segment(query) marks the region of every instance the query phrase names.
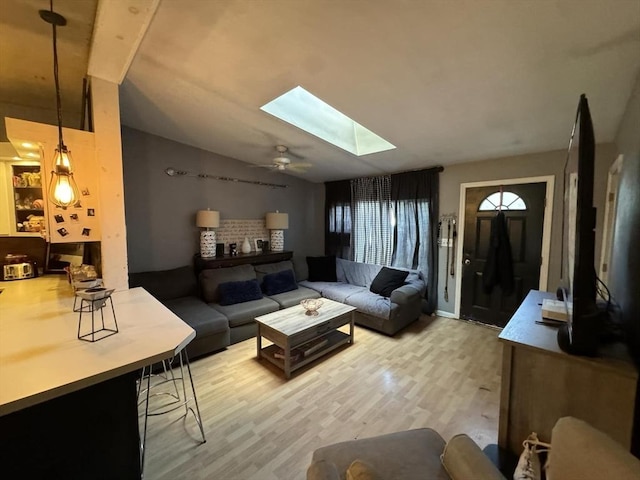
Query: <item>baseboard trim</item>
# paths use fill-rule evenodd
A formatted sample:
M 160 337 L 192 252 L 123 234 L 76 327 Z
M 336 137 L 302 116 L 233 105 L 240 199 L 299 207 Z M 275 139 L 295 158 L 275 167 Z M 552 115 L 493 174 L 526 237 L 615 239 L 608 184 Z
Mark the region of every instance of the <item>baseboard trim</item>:
M 459 318 L 453 313 L 445 311 L 440 310 L 436 310 L 436 315 L 441 317 L 457 319 Z

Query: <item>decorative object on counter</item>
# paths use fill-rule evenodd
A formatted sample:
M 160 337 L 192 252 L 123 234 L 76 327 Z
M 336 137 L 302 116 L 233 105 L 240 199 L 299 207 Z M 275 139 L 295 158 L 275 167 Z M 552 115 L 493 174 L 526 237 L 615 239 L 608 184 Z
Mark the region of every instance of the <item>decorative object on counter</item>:
M 251 252 L 251 245 L 247 237 L 245 237 L 245 238 L 242 245 L 242 253 L 247 254 Z
M 271 250 L 276 252 L 284 250 L 284 230 L 288 229 L 288 213 L 281 213 L 276 210 L 276 212 L 270 212 L 266 214 L 266 228 L 271 231 L 270 234 Z
M 220 223 L 220 216 L 218 211 L 212 211 L 208 209 L 206 210 L 199 210 L 197 213 L 196 222 L 197 226 L 204 229 L 200 235 L 200 253 L 203 258 L 209 258 L 216 257 L 216 235 L 215 231 L 210 229 L 218 228 Z
M 262 245 L 262 253 L 268 253 L 269 251 L 269 241 L 265 240 L 263 240 Z
M 238 254 L 237 248 L 237 244 L 235 243 L 230 243 L 229 248 L 229 254 L 232 256 L 237 256 Z
M 219 176 L 203 173 L 195 173 L 183 170 L 178 170 L 170 167 L 165 169 L 165 173 L 171 177 L 180 176 L 195 177 L 205 179 L 210 179 L 222 181 L 227 181 L 237 183 L 244 183 L 275 188 L 287 188 L 288 185 L 263 182 L 259 181 L 247 180 L 231 177 Z
M 216 257 L 223 257 L 224 255 L 224 243 L 217 243 L 216 246 Z
M 107 289 L 103 287 L 96 287 L 76 292 L 76 295 L 81 299 L 78 311 L 79 315 L 77 338 L 84 341 L 95 342 L 103 339 L 118 333 L 118 329 L 114 306 L 111 296 L 115 289 Z M 104 309 L 108 301 L 111 307 L 113 326 L 109 328 L 105 323 L 105 318 Z M 91 329 L 83 334 L 82 321 L 83 313 L 91 313 Z M 95 321 L 95 312 L 100 311 L 100 328 L 96 328 Z
M 102 279 L 95 278 L 97 279 L 76 280 L 72 280 L 72 285 L 74 292 L 74 297 L 73 312 L 80 312 L 81 307 L 79 302 L 82 298 L 78 294 L 78 292 L 96 288 L 103 287 L 103 283 Z
M 263 240 L 261 239 L 254 239 L 255 250 L 258 254 L 259 253 L 263 251 Z
M 53 53 L 54 75 L 57 109 L 57 118 L 59 142 L 54 155 L 54 169 L 52 174 L 48 192 L 50 201 L 59 207 L 65 209 L 74 204 L 79 197 L 79 192 L 73 175 L 70 152 L 64 142 L 62 128 L 62 113 L 58 71 L 57 34 L 57 27 L 66 25 L 66 19 L 61 15 L 53 11 L 53 1 L 51 0 L 50 6 L 50 10 L 40 10 L 39 13 L 41 18 L 46 22 L 52 25 L 53 39 Z
M 321 306 L 323 302 L 322 299 L 317 299 L 305 299 L 300 302 L 301 306 L 305 309 L 305 314 L 309 316 L 318 316 L 318 310 Z

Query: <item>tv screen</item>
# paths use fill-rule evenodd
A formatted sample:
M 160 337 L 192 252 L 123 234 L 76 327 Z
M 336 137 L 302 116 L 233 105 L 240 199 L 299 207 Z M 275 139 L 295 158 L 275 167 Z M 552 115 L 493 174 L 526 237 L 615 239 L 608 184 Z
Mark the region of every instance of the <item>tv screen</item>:
M 593 356 L 597 354 L 599 331 L 599 317 L 596 302 L 596 277 L 594 264 L 595 248 L 595 209 L 593 205 L 593 195 L 595 152 L 595 137 L 587 97 L 583 94 L 580 98 L 576 115 L 570 138 L 564 174 L 563 260 L 562 265 L 563 286 L 562 291 L 568 320 L 567 325 L 558 331 L 558 341 L 561 348 L 569 353 Z

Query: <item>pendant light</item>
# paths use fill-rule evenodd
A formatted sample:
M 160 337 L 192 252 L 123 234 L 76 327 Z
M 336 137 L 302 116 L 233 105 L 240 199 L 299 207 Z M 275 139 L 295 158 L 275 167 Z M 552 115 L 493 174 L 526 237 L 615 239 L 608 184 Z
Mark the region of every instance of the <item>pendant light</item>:
M 66 19 L 61 15 L 53 11 L 53 0 L 50 0 L 50 10 L 40 10 L 39 13 L 41 18 L 46 22 L 52 25 L 53 37 L 53 53 L 54 75 L 56 94 L 58 134 L 59 140 L 58 145 L 55 151 L 53 162 L 54 167 L 51 173 L 51 179 L 48 191 L 48 196 L 51 202 L 64 209 L 75 204 L 79 199 L 79 192 L 73 175 L 70 151 L 64 143 L 62 129 L 62 114 L 58 70 L 57 37 L 57 27 L 66 25 Z

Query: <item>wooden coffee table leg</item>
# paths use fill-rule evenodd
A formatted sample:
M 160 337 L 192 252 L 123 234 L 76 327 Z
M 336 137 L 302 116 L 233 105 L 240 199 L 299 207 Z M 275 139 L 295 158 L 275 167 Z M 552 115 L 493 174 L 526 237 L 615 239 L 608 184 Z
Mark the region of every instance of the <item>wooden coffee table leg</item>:
M 261 357 L 261 348 L 262 350 L 261 343 L 261 334 L 260 323 L 258 323 L 257 326 L 257 358 L 260 359 Z
M 284 368 L 285 376 L 288 380 L 289 379 L 291 375 L 291 345 L 288 338 L 287 339 L 285 349 Z

